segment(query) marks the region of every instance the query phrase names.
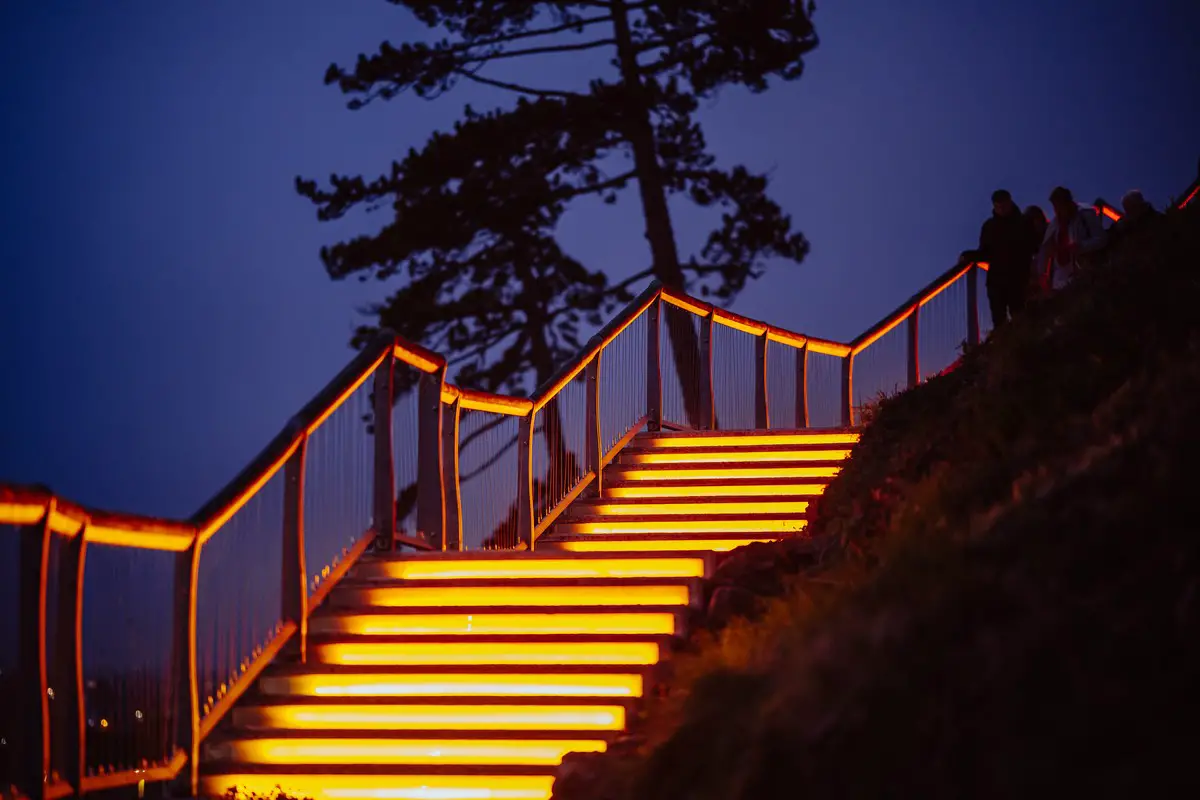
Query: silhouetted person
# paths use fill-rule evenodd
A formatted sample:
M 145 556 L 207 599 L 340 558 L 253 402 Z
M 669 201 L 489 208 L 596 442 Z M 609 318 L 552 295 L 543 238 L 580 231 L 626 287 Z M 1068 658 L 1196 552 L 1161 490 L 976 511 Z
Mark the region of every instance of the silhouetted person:
M 959 262 L 964 263 L 972 259 L 988 263 L 987 292 L 994 328 L 998 328 L 1021 310 L 1027 297 L 1030 281 L 1030 263 L 1038 244 L 1032 223 L 1022 213 L 1007 190 L 1000 189 L 992 194 L 993 215 L 982 225 L 978 250 L 965 252 Z
M 1079 206 L 1068 189 L 1060 186 L 1054 189 L 1050 196 L 1055 215 L 1046 232 L 1037 260 L 1040 269 L 1045 270 L 1040 279 L 1043 285 L 1058 290 L 1071 281 L 1081 267 L 1089 264 L 1094 254 L 1103 247 L 1106 241 L 1106 235 L 1101 221 L 1095 210 L 1089 206 Z
M 1034 236 L 1034 251 L 1031 257 L 1031 267 L 1028 281 L 1030 297 L 1037 295 L 1041 288 L 1039 277 L 1043 271 L 1037 261 L 1037 257 L 1040 246 L 1044 239 L 1049 225 L 1049 221 L 1041 207 L 1036 205 L 1030 205 L 1024 210 L 1024 215 L 1031 225 Z

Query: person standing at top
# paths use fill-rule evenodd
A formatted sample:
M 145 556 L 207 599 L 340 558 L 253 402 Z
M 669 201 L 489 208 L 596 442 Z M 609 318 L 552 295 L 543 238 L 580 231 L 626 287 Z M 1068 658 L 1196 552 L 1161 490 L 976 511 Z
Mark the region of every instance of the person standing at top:
M 1031 258 L 1031 268 L 1029 278 L 1029 296 L 1033 297 L 1038 295 L 1041 285 L 1039 278 L 1042 272 L 1036 259 L 1040 246 L 1044 239 L 1049 225 L 1049 221 L 1040 206 L 1030 205 L 1025 209 L 1024 214 L 1026 218 L 1030 223 L 1033 229 L 1034 239 L 1034 252 Z
M 960 264 L 965 264 L 972 260 L 988 263 L 986 287 L 994 328 L 998 328 L 1021 311 L 1027 297 L 1030 280 L 1030 261 L 1037 248 L 1038 241 L 1032 224 L 1015 203 L 1007 190 L 999 189 L 992 194 L 993 215 L 982 225 L 978 250 L 964 252 L 960 258 Z
M 1059 186 L 1054 189 L 1050 196 L 1055 215 L 1047 230 L 1038 255 L 1037 265 L 1044 271 L 1041 277 L 1042 285 L 1056 290 L 1065 286 L 1074 278 L 1081 266 L 1086 266 L 1096 252 L 1106 244 L 1106 237 L 1102 222 L 1094 209 L 1089 206 L 1080 207 L 1075 201 L 1069 189 Z

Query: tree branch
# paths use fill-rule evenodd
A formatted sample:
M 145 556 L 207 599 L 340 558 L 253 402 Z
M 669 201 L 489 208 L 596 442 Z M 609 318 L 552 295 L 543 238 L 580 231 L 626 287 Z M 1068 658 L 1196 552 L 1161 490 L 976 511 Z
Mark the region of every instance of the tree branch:
M 581 97 L 578 93 L 555 90 L 540 90 L 481 76 L 472 71 L 459 68 L 454 70 L 454 73 L 478 83 L 519 93 L 540 97 L 560 98 Z
M 535 38 L 568 31 L 576 31 L 588 26 L 613 20 L 611 15 L 581 19 L 551 27 L 514 33 L 489 39 L 459 43 L 447 48 L 447 52 L 458 52 L 476 47 L 485 47 L 528 38 Z
M 469 62 L 488 62 L 494 60 L 512 58 L 531 55 L 539 55 L 574 52 L 605 46 L 615 46 L 615 40 L 610 38 L 575 44 L 528 48 L 520 50 L 501 51 L 485 56 L 473 57 L 468 54 L 464 59 Z

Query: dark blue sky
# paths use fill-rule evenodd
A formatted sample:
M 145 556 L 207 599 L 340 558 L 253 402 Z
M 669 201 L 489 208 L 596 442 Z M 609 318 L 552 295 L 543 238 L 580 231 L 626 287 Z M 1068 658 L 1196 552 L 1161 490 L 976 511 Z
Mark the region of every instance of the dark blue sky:
M 362 223 L 323 225 L 291 186 L 295 174 L 320 177 L 335 171 L 371 174 L 457 116 L 463 102 L 509 101 L 480 89 L 428 103 L 410 97 L 355 113 L 321 79 L 327 64 L 415 34 L 407 13 L 380 0 L 206 0 L 199 2 L 13 0 L 0 5 L 0 181 L 0 265 L 0 480 L 42 482 L 83 503 L 168 515 L 187 516 L 247 461 L 346 360 L 357 306 L 382 294 L 381 286 L 330 282 L 316 251 Z M 888 311 L 972 244 L 994 188 L 1007 186 L 1021 203 L 1039 202 L 1060 182 L 1086 200 L 1140 186 L 1157 205 L 1192 180 L 1200 150 L 1200 9 L 1194 0 L 923 2 L 829 0 L 816 15 L 822 41 L 801 80 L 756 97 L 729 91 L 705 110 L 708 137 L 722 159 L 773 171 L 773 193 L 814 245 L 802 267 L 781 266 L 745 292 L 733 308 L 743 314 L 835 339 L 852 336 Z M 567 249 L 619 276 L 649 260 L 633 196 L 611 211 L 574 213 L 563 226 Z M 524 78 L 543 83 L 545 69 L 571 83 L 604 64 L 567 59 L 525 68 Z M 677 223 L 685 245 L 696 240 L 703 222 L 681 210 Z

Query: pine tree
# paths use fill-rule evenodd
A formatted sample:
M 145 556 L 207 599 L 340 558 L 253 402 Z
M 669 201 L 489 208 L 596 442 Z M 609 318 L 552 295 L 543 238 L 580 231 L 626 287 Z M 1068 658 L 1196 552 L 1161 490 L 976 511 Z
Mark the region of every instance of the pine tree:
M 484 113 L 468 107 L 451 132 L 438 132 L 377 179 L 333 175 L 326 187 L 298 177 L 297 190 L 316 204 L 320 220 L 339 218 L 353 208 L 391 203 L 395 216 L 377 233 L 323 248 L 320 254 L 331 277 L 398 278 L 404 283 L 388 301 L 370 309 L 382 326 L 450 354 L 457 381 L 487 389 L 522 390 L 530 373 L 541 378 L 578 347 L 577 332 L 629 297 L 627 287 L 652 275 L 666 285 L 728 302 L 775 257 L 801 262 L 809 245 L 766 191 L 768 179 L 741 166 L 718 169 L 694 115 L 701 100 L 732 84 L 762 93 L 772 79 L 793 80 L 801 75 L 804 56 L 817 45 L 810 4 L 788 0 L 594 0 L 590 2 L 542 2 L 503 0 L 387 0 L 405 7 L 422 23 L 447 35 L 436 42 L 385 43 L 349 68 L 331 65 L 325 78 L 349 96 L 352 109 L 408 91 L 429 100 L 466 80 L 516 94 L 516 103 Z M 596 195 L 611 203 L 632 183 L 637 183 L 651 256 L 649 267 L 616 284 L 565 254 L 553 238 L 556 225 L 573 200 Z M 598 75 L 581 91 L 522 85 L 483 74 L 487 66 L 509 59 L 553 59 L 599 48 L 612 51 L 612 74 Z M 722 210 L 721 221 L 697 254 L 679 258 L 668 203 L 671 195 L 684 195 L 698 206 Z M 682 387 L 697 386 L 698 342 L 690 320 L 668 314 L 668 329 Z M 700 419 L 695 392 L 684 391 L 690 421 Z M 621 153 L 632 157 L 631 169 L 611 170 Z M 376 328 L 365 326 L 358 340 Z

